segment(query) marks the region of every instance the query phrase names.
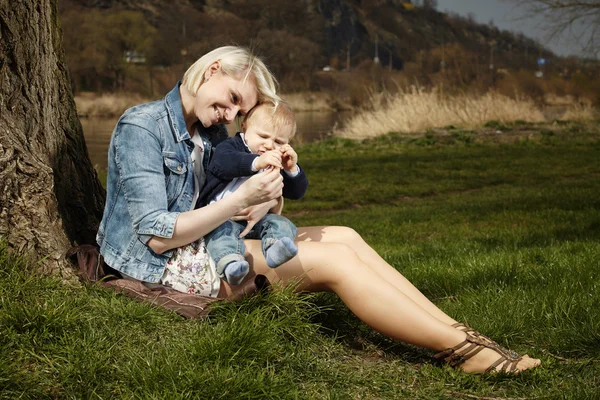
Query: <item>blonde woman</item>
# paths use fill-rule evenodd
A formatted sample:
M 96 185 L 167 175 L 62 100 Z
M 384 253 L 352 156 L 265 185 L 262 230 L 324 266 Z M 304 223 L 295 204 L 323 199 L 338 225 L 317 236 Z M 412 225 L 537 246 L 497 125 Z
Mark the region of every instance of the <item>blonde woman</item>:
M 106 263 L 129 279 L 166 285 L 181 291 L 215 297 L 227 297 L 233 288 L 218 278 L 214 264 L 207 253 L 202 237 L 230 218 L 245 220 L 251 226 L 277 205 L 282 193 L 282 176 L 276 169 L 254 175 L 230 196 L 198 209 L 193 209 L 199 192 L 205 181 L 205 169 L 214 146 L 227 137 L 224 125 L 246 115 L 259 102 L 279 103 L 275 80 L 262 61 L 243 48 L 228 46 L 210 51 L 190 67 L 182 79 L 162 100 L 134 107 L 126 111 L 115 127 L 109 149 L 106 205 L 97 240 Z M 539 360 L 515 354 L 446 315 L 417 290 L 411 283 L 385 261 L 351 228 L 329 227 L 299 227 L 296 241 L 298 255 L 275 270 L 267 266 L 258 240 L 246 240 L 246 257 L 252 268 L 247 280 L 258 274 L 264 275 L 273 283 L 300 282 L 298 289 L 305 291 L 331 291 L 336 293 L 356 316 L 374 329 L 391 338 L 440 352 L 436 356 L 468 372 L 503 371 L 514 372 L 539 365 Z

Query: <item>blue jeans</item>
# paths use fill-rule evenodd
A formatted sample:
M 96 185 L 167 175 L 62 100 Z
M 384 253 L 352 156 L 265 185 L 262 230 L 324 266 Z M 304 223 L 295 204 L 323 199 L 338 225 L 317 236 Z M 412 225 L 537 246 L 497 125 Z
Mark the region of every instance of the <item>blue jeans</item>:
M 243 231 L 246 225 L 245 221 L 237 222 L 230 219 L 205 236 L 205 240 L 209 254 L 216 263 L 217 272 L 222 279 L 224 276 L 224 269 L 231 262 L 244 260 L 245 247 L 243 243 L 243 239 L 261 239 L 263 255 L 266 251 L 272 244 L 286 236 L 293 241 L 297 234 L 297 229 L 293 223 L 288 219 L 280 215 L 269 213 L 258 222 L 244 238 L 239 238 L 239 234 Z

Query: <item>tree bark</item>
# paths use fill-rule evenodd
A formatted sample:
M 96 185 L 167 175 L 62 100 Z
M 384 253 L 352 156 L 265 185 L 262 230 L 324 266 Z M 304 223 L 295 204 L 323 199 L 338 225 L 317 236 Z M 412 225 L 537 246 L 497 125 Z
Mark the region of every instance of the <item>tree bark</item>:
M 73 268 L 64 259 L 65 252 L 74 243 L 94 243 L 98 224 L 102 216 L 105 194 L 89 159 L 81 126 L 77 116 L 63 49 L 56 0 L 0 0 L 0 239 L 7 241 L 9 248 L 18 253 L 31 255 L 42 272 L 56 274 L 67 280 L 74 280 Z

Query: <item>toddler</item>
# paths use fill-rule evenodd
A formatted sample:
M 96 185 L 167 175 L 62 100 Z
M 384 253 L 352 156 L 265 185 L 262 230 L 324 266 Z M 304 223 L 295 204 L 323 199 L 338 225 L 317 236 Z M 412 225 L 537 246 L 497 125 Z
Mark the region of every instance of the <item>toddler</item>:
M 276 108 L 270 103 L 257 105 L 247 116 L 242 124 L 243 131 L 225 140 L 216 147 L 208 167 L 206 183 L 199 196 L 199 207 L 221 199 L 232 193 L 246 180 L 254 174 L 266 168 L 280 168 L 284 180 L 283 197 L 290 199 L 299 199 L 303 197 L 308 185 L 307 177 L 297 163 L 298 155 L 288 143 L 297 130 L 293 113 L 287 105 L 280 103 Z M 218 275 L 234 286 L 239 284 L 249 271 L 249 265 L 243 255 L 245 251 L 243 239 L 239 237 L 245 227 L 245 223 L 229 220 L 205 236 L 208 251 L 215 261 Z M 269 267 L 274 268 L 293 258 L 299 252 L 294 242 L 298 230 L 291 221 L 281 215 L 269 213 L 258 222 L 245 237 L 248 238 L 261 239 L 263 253 Z

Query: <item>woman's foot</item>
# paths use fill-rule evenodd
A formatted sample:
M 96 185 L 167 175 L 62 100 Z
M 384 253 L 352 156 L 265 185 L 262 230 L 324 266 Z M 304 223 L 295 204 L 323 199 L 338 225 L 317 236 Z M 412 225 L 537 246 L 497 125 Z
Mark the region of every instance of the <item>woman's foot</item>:
M 495 341 L 488 337 L 482 334 L 467 324 L 458 322 L 451 325 L 454 328 L 475 337 L 481 338 L 481 339 L 497 346 L 504 352 L 509 354 L 514 357 L 519 357 L 519 354 L 511 350 L 507 349 L 500 345 Z
M 527 355 L 519 356 L 519 354 L 500 345 L 495 341 L 487 336 L 482 334 L 467 324 L 465 323 L 457 323 L 450 325 L 456 329 L 462 331 L 472 336 L 478 337 L 493 344 L 497 346 L 504 352 L 515 358 L 521 357 L 524 362 L 523 363 L 518 363 L 517 366 L 518 367 L 522 364 L 523 368 L 517 368 L 518 370 L 522 370 L 531 368 L 539 366 L 541 363 L 539 359 L 532 358 Z M 466 372 L 472 372 L 471 370 Z
M 442 359 L 447 362 L 450 366 L 459 367 L 466 372 L 477 373 L 492 373 L 496 372 L 517 373 L 521 371 L 541 365 L 540 359 L 534 359 L 527 356 L 520 356 L 499 346 L 492 341 L 467 334 L 465 334 L 465 340 L 453 347 L 443 351 L 435 355 L 435 359 Z
M 528 355 L 520 356 L 516 364 L 508 359 L 496 365 L 493 369 L 488 371 L 488 368 L 498 361 L 501 357 L 496 351 L 486 348 L 472 358 L 464 362 L 461 367 L 465 372 L 476 373 L 489 373 L 500 372 L 517 373 L 521 371 L 539 366 L 542 362 L 540 360 L 529 357 Z M 514 363 L 512 370 L 508 371 L 509 363 Z

